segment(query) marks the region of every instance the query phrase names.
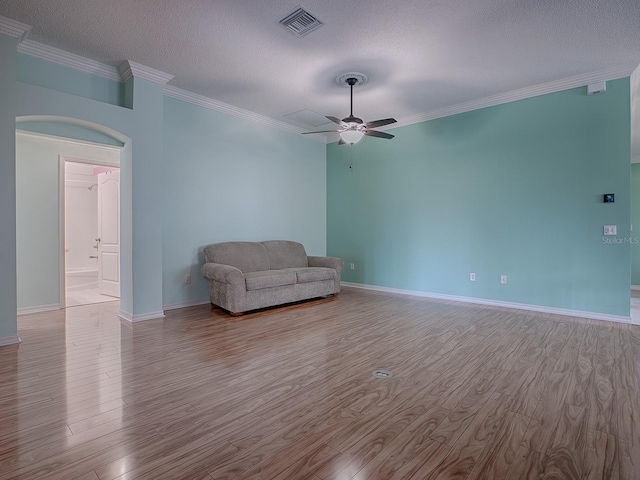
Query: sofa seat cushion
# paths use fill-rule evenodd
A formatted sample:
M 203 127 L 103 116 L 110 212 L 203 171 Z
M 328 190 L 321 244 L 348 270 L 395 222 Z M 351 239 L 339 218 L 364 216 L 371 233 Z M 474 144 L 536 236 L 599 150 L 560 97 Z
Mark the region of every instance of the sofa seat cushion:
M 288 285 L 294 285 L 296 282 L 296 273 L 288 270 L 264 270 L 266 271 L 249 272 L 245 273 L 246 288 L 248 291 Z
M 332 268 L 318 267 L 306 267 L 304 268 L 295 268 L 283 269 L 287 271 L 295 272 L 297 283 L 306 283 L 327 280 L 335 280 L 336 271 Z

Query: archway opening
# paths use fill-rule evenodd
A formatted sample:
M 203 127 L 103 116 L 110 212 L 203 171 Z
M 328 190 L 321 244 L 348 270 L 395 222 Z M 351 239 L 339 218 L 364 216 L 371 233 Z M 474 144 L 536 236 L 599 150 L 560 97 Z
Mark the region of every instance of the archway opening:
M 65 251 L 64 188 L 65 170 L 61 167 L 69 157 L 92 158 L 98 165 L 113 162 L 113 152 L 117 151 L 119 166 L 131 166 L 131 138 L 105 126 L 77 119 L 53 116 L 24 116 L 16 118 L 16 188 L 17 264 L 18 314 L 65 308 Z M 123 305 L 131 303 L 131 243 L 124 240 L 120 246 L 121 251 L 117 263 Z M 120 218 L 131 219 L 131 206 L 130 195 L 120 190 L 118 212 Z M 121 175 L 126 177 L 131 168 L 123 168 Z M 130 178 L 123 178 L 124 183 L 131 185 Z M 90 151 L 89 155 L 75 154 Z

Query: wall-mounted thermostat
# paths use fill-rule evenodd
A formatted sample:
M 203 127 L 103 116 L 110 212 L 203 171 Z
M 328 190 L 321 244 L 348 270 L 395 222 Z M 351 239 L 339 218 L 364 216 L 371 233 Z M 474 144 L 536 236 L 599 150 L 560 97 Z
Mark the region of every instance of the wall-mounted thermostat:
M 604 203 L 614 203 L 615 199 L 614 196 L 615 198 L 614 194 L 605 194 L 604 193 L 603 198 Z

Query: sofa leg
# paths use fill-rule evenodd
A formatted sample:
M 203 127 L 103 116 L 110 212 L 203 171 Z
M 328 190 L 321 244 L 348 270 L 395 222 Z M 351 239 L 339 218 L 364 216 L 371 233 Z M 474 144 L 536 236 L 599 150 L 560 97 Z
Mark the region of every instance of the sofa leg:
M 339 292 L 333 294 L 334 298 L 338 298 L 339 296 Z
M 238 317 L 243 315 L 243 312 L 228 312 L 234 317 Z

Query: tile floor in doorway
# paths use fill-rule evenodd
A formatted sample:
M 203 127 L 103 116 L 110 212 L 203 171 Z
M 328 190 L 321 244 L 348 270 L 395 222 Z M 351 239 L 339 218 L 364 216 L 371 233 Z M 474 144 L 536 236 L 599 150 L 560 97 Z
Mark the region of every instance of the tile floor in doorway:
M 67 291 L 66 300 L 66 306 L 69 307 L 99 303 L 118 301 L 119 299 L 115 297 L 100 294 L 98 289 L 82 289 L 84 290 Z

